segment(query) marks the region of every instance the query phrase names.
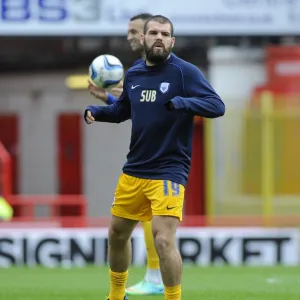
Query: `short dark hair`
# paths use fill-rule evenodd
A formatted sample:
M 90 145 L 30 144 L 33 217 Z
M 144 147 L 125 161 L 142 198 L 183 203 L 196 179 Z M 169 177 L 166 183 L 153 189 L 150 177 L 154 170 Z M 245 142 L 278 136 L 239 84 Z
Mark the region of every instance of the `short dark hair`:
M 134 16 L 129 20 L 132 21 L 140 19 L 145 21 L 152 17 L 153 15 L 149 13 L 142 13 L 138 14 Z
M 148 29 L 148 23 L 152 21 L 158 22 L 158 23 L 162 24 L 166 24 L 166 23 L 170 24 L 171 30 L 171 36 L 173 36 L 174 31 L 174 27 L 172 22 L 171 21 L 171 20 L 164 16 L 160 15 L 154 15 L 147 19 L 144 25 L 144 33 L 145 35 Z

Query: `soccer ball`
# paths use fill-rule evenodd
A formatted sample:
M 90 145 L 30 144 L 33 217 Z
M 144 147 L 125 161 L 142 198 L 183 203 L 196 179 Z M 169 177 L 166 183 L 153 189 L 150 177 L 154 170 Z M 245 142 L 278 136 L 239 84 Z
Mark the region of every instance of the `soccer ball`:
M 118 83 L 122 80 L 124 73 L 124 69 L 122 64 L 120 60 L 116 57 L 112 55 L 104 54 L 106 55 L 101 55 L 95 58 L 92 62 L 89 67 L 89 76 L 92 81 L 96 86 L 107 89 L 107 88 L 111 88 L 118 85 Z

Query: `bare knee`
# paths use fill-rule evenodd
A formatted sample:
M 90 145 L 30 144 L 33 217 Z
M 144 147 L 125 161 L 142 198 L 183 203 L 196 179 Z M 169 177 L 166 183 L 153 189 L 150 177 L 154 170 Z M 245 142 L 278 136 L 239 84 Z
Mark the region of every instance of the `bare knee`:
M 113 244 L 116 243 L 121 244 L 126 243 L 129 238 L 126 232 L 122 231 L 117 228 L 113 226 L 111 226 L 109 230 L 109 244 Z
M 174 241 L 172 236 L 168 236 L 166 233 L 162 232 L 157 232 L 154 237 L 155 245 L 159 256 L 162 257 L 169 253 L 170 251 L 175 245 Z
M 152 227 L 155 244 L 157 251 L 158 255 L 161 257 L 167 255 L 174 249 L 176 248 L 176 229 L 178 225 L 179 222 L 177 218 L 168 216 L 154 216 L 153 219 L 152 223 Z
M 116 245 L 120 246 L 125 245 L 128 241 L 135 225 L 135 222 L 126 222 L 119 219 L 114 219 L 111 223 L 109 229 L 109 236 L 108 234 L 109 245 Z

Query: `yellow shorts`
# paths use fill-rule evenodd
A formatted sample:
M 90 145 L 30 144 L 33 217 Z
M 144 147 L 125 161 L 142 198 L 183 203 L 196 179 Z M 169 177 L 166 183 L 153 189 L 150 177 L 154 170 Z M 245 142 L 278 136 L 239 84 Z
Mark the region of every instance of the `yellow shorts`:
M 152 219 L 152 216 L 172 216 L 177 217 L 181 222 L 182 218 L 182 214 L 184 199 L 184 193 L 185 189 L 183 185 L 166 180 L 157 180 L 138 178 L 123 173 L 120 177 L 116 190 L 114 201 L 110 212 L 115 216 L 140 221 L 148 221 Z

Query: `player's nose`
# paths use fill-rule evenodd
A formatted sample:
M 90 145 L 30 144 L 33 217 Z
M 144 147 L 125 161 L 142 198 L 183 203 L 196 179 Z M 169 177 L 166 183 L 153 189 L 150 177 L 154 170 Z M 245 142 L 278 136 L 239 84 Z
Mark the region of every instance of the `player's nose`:
M 131 41 L 133 39 L 133 35 L 130 33 L 128 33 L 127 37 L 127 41 Z
M 158 40 L 162 40 L 163 37 L 161 33 L 159 31 L 156 36 L 156 42 Z

